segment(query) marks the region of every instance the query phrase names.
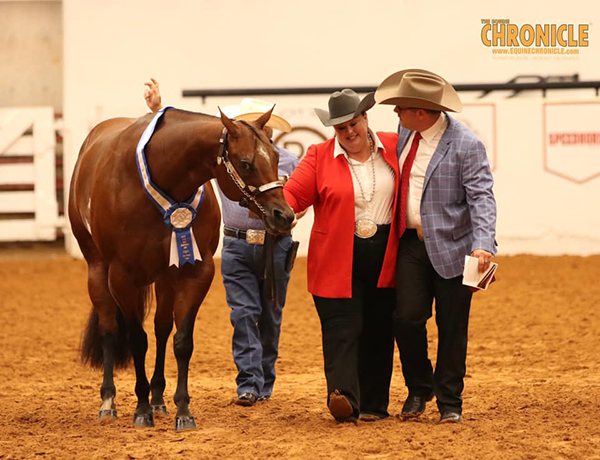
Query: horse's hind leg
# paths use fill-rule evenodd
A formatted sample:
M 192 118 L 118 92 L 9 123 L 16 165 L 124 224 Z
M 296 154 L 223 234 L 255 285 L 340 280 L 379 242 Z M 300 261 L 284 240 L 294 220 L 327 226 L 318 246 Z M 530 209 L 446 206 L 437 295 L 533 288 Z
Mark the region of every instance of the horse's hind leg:
M 203 261 L 194 267 L 186 266 L 179 268 L 181 272 L 194 270 L 195 274 L 191 276 L 183 274 L 178 282 L 176 292 L 174 307 L 174 315 L 177 331 L 174 337 L 173 345 L 178 367 L 178 381 L 174 399 L 177 409 L 175 424 L 176 431 L 196 429 L 195 419 L 189 409 L 190 399 L 188 389 L 188 380 L 189 364 L 193 351 L 193 333 L 195 320 L 198 310 L 208 291 L 214 275 L 214 264 L 211 256 L 206 255 Z
M 82 353 L 83 359 L 90 361 L 91 365 L 95 367 L 103 366 L 104 373 L 101 391 L 102 404 L 99 414 L 99 420 L 114 419 L 118 416 L 114 402 L 116 395 L 116 388 L 114 383 L 113 370 L 115 366 L 123 365 L 127 362 L 129 355 L 124 338 L 126 334 L 123 324 L 118 323 L 118 308 L 108 288 L 107 275 L 108 268 L 104 262 L 97 259 L 88 261 L 88 289 L 93 308 L 84 337 Z
M 150 388 L 145 369 L 145 358 L 148 346 L 147 336 L 143 328 L 143 321 L 145 313 L 147 288 L 136 286 L 125 269 L 118 264 L 111 264 L 109 271 L 109 285 L 114 296 L 120 306 L 126 321 L 129 334 L 129 344 L 134 363 L 136 375 L 136 381 L 135 392 L 138 399 L 138 403 L 134 415 L 133 425 L 139 427 L 149 427 L 154 426 L 153 412 L 149 402 L 149 394 Z
M 98 416 L 99 420 L 111 420 L 117 417 L 115 406 L 116 388 L 114 382 L 113 371 L 114 367 L 123 367 L 128 363 L 130 356 L 126 340 L 127 332 L 118 307 L 110 291 L 108 283 L 108 266 L 98 250 L 77 209 L 71 200 L 69 213 L 73 231 L 88 265 L 88 292 L 93 307 L 83 336 L 81 353 L 82 361 L 89 362 L 92 367 L 97 368 L 103 367 L 104 374 L 101 390 L 102 405 Z
M 150 384 L 152 395 L 151 404 L 155 414 L 169 415 L 164 401 L 164 392 L 166 385 L 164 373 L 166 348 L 168 339 L 173 327 L 173 307 L 175 292 L 171 284 L 164 276 L 156 281 L 155 287 L 157 306 L 154 320 L 156 341 L 156 357 L 154 373 Z

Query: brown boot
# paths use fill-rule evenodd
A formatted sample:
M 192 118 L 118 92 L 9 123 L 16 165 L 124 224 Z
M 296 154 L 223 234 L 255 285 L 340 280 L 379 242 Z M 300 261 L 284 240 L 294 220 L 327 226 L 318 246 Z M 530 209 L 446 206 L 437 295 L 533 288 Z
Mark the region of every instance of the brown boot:
M 352 416 L 354 411 L 352 407 L 347 398 L 343 395 L 337 390 L 334 390 L 330 395 L 330 400 L 328 405 L 330 412 L 335 419 L 339 421 L 344 421 L 349 420 Z

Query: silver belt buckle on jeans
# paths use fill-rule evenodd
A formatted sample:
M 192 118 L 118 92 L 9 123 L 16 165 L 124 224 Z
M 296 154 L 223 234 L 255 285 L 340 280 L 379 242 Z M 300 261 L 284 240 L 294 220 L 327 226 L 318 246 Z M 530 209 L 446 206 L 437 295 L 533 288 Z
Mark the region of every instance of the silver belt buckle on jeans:
M 262 245 L 264 244 L 265 236 L 265 231 L 263 230 L 258 230 L 250 229 L 246 231 L 246 240 L 248 244 L 258 245 Z

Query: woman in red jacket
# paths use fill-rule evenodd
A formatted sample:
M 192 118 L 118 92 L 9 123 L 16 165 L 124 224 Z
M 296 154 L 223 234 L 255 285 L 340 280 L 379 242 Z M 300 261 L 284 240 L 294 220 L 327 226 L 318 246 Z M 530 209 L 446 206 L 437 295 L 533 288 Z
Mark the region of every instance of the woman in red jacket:
M 323 143 L 311 146 L 285 186 L 284 193 L 289 205 L 298 213 L 313 205 L 315 217 L 308 250 L 308 288 L 313 296 L 321 325 L 329 410 L 337 421 L 378 420 L 388 416 L 389 388 L 392 373 L 394 345 L 391 314 L 395 306 L 395 263 L 398 241 L 396 215 L 399 178 L 396 150 L 397 134 L 376 133 L 369 129 L 367 111 L 375 104 L 373 92 L 362 99 L 351 89 L 332 93 L 327 110 L 315 109 L 323 124 L 334 127 L 335 137 Z

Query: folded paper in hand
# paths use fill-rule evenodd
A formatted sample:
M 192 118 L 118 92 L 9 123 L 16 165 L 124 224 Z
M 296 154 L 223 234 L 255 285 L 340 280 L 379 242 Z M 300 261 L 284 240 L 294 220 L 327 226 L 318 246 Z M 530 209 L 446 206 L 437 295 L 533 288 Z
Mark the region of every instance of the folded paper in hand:
M 498 264 L 494 262 L 490 262 L 489 268 L 483 272 L 479 272 L 479 259 L 475 257 L 465 256 L 465 262 L 463 276 L 463 284 L 475 290 L 486 290 L 490 283 L 495 280 L 494 276 L 498 266 Z

